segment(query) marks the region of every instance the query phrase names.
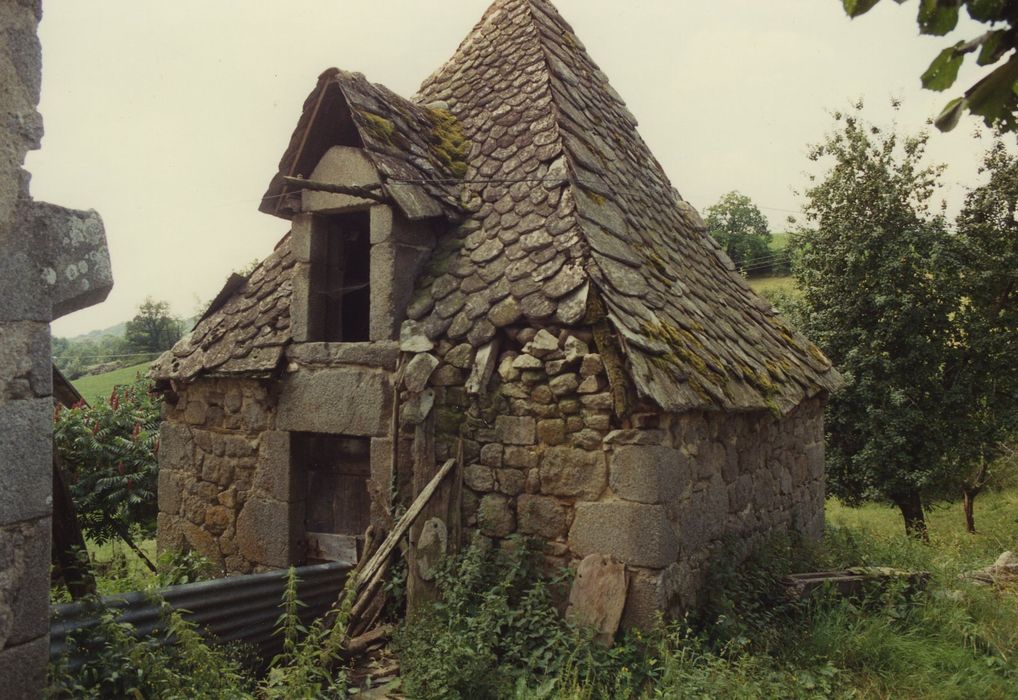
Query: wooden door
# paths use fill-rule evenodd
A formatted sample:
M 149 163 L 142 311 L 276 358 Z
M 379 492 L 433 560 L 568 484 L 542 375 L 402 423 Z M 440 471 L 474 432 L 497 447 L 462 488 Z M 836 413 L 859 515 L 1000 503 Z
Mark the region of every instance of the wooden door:
M 370 522 L 370 497 L 368 487 L 370 472 L 370 439 L 318 434 L 299 434 L 294 441 L 294 466 L 303 471 L 305 494 L 305 536 L 308 562 L 337 561 L 356 563 L 362 537 Z

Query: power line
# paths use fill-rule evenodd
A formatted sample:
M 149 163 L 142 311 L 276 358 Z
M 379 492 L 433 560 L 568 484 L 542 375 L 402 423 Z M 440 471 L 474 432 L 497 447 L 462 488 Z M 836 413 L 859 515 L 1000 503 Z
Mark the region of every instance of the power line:
M 53 357 L 53 361 L 63 360 L 86 359 L 103 359 L 116 358 L 141 357 L 161 354 L 161 352 L 146 352 L 144 353 L 110 354 L 106 355 L 92 355 Z

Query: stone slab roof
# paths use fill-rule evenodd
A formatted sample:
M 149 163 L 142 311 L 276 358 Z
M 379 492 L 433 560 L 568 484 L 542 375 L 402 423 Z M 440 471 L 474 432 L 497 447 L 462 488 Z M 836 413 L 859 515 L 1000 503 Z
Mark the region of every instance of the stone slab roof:
M 578 324 L 601 312 L 618 333 L 637 392 L 668 411 L 702 408 L 790 410 L 805 397 L 835 389 L 841 380 L 825 356 L 754 293 L 708 234 L 698 213 L 677 192 L 636 130 L 637 122 L 569 26 L 547 0 L 496 0 L 451 59 L 426 81 L 412 103 L 356 75 L 333 70 L 324 73 L 307 103 L 279 172 L 308 174 L 321 154 L 342 135 L 327 130 L 341 115 L 342 105 L 329 103 L 330 93 L 348 105 L 362 143 L 382 173 L 388 196 L 411 218 L 442 215 L 461 222 L 440 240 L 407 312 L 411 320 L 431 338 L 466 339 L 477 347 L 492 339 L 498 328 L 520 322 Z M 180 369 L 161 369 L 166 377 L 190 378 L 201 372 L 264 372 L 288 338 L 282 315 L 250 318 L 270 324 L 269 339 L 252 358 L 258 334 L 237 323 L 215 336 L 234 300 L 195 329 L 207 333 L 172 350 Z M 261 208 L 286 218 L 294 212 L 277 175 Z M 267 297 L 257 271 L 238 298 Z M 276 298 L 289 300 L 289 286 L 280 274 L 276 282 L 287 289 Z M 213 360 L 194 360 L 197 347 Z M 242 346 L 217 349 L 226 339 Z M 452 130 L 454 148 L 443 138 Z
M 585 311 L 586 285 L 591 282 L 622 340 L 638 392 L 668 410 L 708 408 L 789 410 L 806 396 L 835 388 L 840 381 L 826 357 L 756 296 L 710 237 L 695 209 L 683 200 L 637 132 L 637 122 L 569 26 L 547 0 L 497 0 L 448 62 L 422 85 L 419 102 L 446 101 L 472 143 L 465 185 L 476 208 L 471 220 L 443 244 L 447 255 L 437 256 L 410 311 L 429 335 L 464 337 L 476 345 L 492 337 L 496 327 L 521 320 L 575 322 Z
M 283 175 L 308 177 L 327 149 L 345 139 L 347 145 L 362 147 L 381 175 L 384 192 L 410 221 L 442 215 L 458 219 L 458 181 L 462 174 L 462 141 L 447 113 L 415 104 L 380 85 L 369 83 L 363 75 L 331 68 L 322 73 L 315 88 L 305 102 L 300 120 L 260 207 L 260 211 L 288 218 L 300 211 L 299 192 L 292 192 L 283 182 Z M 356 133 L 349 132 L 351 122 Z
M 290 326 L 290 300 L 292 293 L 292 273 L 295 260 L 291 253 L 290 240 L 288 235 L 277 246 L 276 250 L 257 267 L 245 281 L 239 283 L 234 275 L 227 283 L 227 288 L 233 287 L 235 291 L 224 301 L 217 294 L 218 309 L 206 314 L 187 335 L 152 364 L 149 376 L 156 380 L 172 379 L 190 381 L 200 375 L 213 376 L 269 376 L 280 364 L 287 344 L 291 341 Z

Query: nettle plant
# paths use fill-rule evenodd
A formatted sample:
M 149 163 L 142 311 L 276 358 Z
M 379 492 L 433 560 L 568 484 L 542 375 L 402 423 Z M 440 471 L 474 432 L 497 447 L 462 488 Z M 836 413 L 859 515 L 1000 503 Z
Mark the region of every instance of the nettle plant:
M 155 535 L 157 505 L 156 496 L 158 468 L 157 457 L 160 408 L 157 400 L 149 393 L 148 382 L 140 381 L 132 385 L 115 388 L 108 399 L 91 406 L 81 402 L 70 409 L 56 408 L 54 424 L 55 449 L 70 478 L 69 486 L 83 534 L 99 544 L 118 537 L 131 544 L 131 530 L 146 538 Z

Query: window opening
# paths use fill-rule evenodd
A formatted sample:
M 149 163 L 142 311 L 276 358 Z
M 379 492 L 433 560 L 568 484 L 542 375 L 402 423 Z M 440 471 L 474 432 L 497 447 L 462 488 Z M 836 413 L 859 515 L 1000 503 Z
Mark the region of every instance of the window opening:
M 327 342 L 362 342 L 370 340 L 370 221 L 367 211 L 324 217 L 324 225 L 317 229 L 321 239 L 316 247 L 320 253 L 317 261 L 313 261 L 310 313 L 314 317 L 308 327 L 320 330 L 315 340 Z

